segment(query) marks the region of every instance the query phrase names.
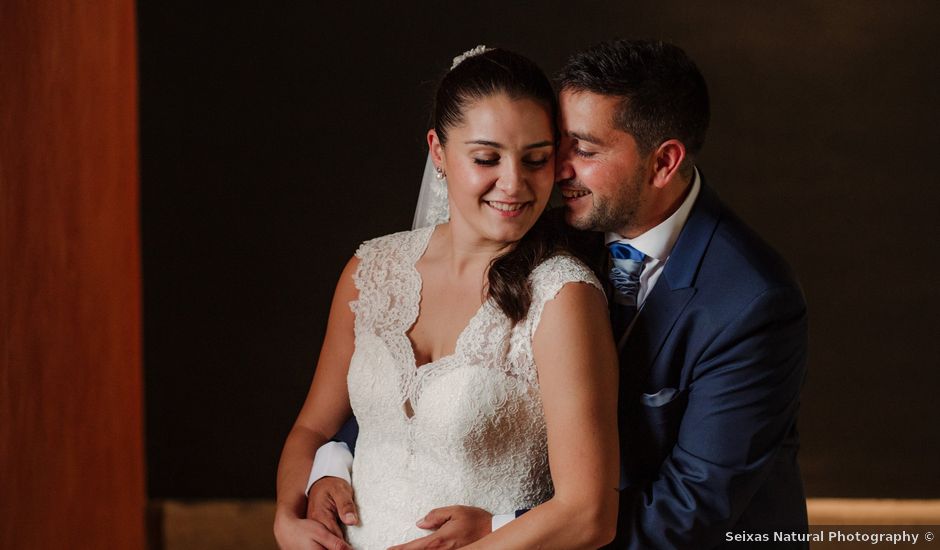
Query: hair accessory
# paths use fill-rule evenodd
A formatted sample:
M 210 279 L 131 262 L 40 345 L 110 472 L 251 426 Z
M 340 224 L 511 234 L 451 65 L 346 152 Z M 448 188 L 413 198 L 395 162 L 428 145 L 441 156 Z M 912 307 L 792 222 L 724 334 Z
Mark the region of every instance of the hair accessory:
M 482 54 L 487 51 L 494 49 L 481 44 L 455 57 L 452 64 L 451 69 L 452 70 L 465 60 L 472 57 Z

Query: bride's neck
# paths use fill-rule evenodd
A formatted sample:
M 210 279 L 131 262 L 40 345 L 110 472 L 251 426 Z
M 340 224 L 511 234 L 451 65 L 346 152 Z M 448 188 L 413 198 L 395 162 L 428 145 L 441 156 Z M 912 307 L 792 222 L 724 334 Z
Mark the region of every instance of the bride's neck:
M 448 223 L 439 227 L 440 237 L 440 251 L 442 258 L 458 276 L 469 271 L 478 271 L 487 267 L 493 259 L 502 254 L 512 247 L 512 243 L 502 243 L 485 240 L 476 235 L 470 235 Z

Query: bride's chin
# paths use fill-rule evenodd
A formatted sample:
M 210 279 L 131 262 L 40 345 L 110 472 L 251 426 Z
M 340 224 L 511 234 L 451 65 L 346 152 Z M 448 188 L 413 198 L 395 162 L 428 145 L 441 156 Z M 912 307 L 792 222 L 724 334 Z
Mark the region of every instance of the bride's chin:
M 532 225 L 527 223 L 524 227 L 517 226 L 515 227 L 503 227 L 493 228 L 491 235 L 493 236 L 493 240 L 509 244 L 517 242 L 531 229 Z

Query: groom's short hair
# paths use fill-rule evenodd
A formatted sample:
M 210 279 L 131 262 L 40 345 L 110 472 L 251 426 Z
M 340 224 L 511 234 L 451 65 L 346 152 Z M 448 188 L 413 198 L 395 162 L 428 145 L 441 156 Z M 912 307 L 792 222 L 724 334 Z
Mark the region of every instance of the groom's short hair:
M 614 40 L 601 43 L 571 56 L 557 77 L 563 91 L 587 92 L 623 98 L 613 125 L 635 137 L 641 151 L 646 154 L 668 139 L 677 139 L 683 143 L 689 157 L 694 157 L 703 146 L 710 115 L 708 92 L 705 80 L 691 59 L 677 46 L 659 41 L 635 40 Z

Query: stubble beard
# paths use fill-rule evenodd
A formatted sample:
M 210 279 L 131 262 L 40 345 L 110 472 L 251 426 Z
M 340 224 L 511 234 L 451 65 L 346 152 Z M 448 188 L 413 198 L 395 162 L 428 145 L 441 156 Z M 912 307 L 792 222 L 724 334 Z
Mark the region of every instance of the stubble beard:
M 614 197 L 602 197 L 595 194 L 589 195 L 594 203 L 591 209 L 584 215 L 578 218 L 568 217 L 569 224 L 576 229 L 603 232 L 619 232 L 634 226 L 637 221 L 637 215 L 644 202 L 641 192 L 645 177 L 642 171 L 626 179 L 618 188 L 619 193 Z

